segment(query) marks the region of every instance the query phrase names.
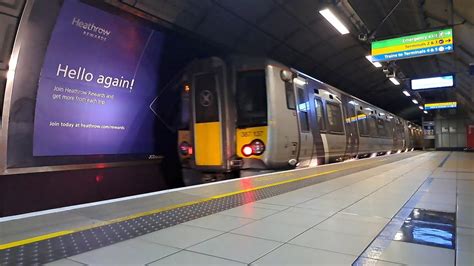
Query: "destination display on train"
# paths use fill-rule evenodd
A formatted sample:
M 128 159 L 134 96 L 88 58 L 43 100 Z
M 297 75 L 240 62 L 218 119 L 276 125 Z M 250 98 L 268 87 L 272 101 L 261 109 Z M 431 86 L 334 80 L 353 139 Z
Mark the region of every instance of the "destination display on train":
M 451 28 L 450 28 L 413 35 L 371 42 L 371 54 L 373 62 L 388 61 L 417 57 L 433 55 L 452 52 L 454 48 L 453 32 Z
M 451 102 L 447 102 L 431 103 L 426 103 L 425 106 L 425 110 L 442 109 L 446 109 L 457 108 L 457 102 L 455 101 Z
M 135 21 L 131 21 L 76 0 L 64 1 L 50 39 L 39 79 L 35 111 L 33 149 L 33 156 L 112 154 L 153 154 L 155 145 L 155 117 L 149 106 L 157 94 L 159 64 L 164 38 L 163 34 Z

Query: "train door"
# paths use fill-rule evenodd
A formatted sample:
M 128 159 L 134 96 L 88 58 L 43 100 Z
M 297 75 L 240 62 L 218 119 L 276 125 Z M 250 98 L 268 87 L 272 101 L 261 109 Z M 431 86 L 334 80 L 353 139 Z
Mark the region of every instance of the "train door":
M 355 107 L 357 103 L 345 95 L 341 95 L 343 106 L 345 113 L 345 120 L 346 138 L 345 159 L 352 158 L 357 156 L 359 145 L 359 139 L 357 125 L 357 117 Z
M 402 126 L 403 124 L 403 128 L 401 132 L 403 142 L 402 149 L 404 151 L 406 151 L 408 148 L 409 143 L 408 132 L 408 123 L 405 121 L 403 121 Z
M 311 166 L 324 164 L 325 160 L 325 153 L 324 146 L 321 134 L 326 132 L 325 119 L 323 104 L 321 99 L 319 95 L 319 89 L 317 88 L 318 84 L 310 83 L 307 85 L 310 93 L 309 102 L 311 107 L 310 110 L 310 125 L 313 138 L 313 147 L 314 145 L 311 161 Z
M 395 117 L 395 119 L 392 119 L 393 127 L 392 131 L 393 133 L 392 137 L 393 143 L 391 151 L 393 151 L 392 152 L 397 150 L 398 142 L 399 138 L 398 133 L 398 121 Z
M 224 76 L 225 72 L 225 63 L 221 60 L 214 58 L 199 62 L 198 66 L 194 69 L 192 79 L 192 101 L 194 113 L 193 126 L 194 162 L 197 168 L 210 171 L 222 169 L 226 167 L 224 157 L 226 153 L 225 148 L 225 125 L 224 116 L 222 107 L 225 106 L 224 101 L 223 88 L 225 84 Z
M 346 147 L 346 138 L 345 127 L 344 123 L 343 110 L 340 98 L 335 96 L 336 95 L 329 94 L 325 101 L 325 106 L 327 122 L 327 134 L 325 134 L 326 138 L 327 147 L 326 151 L 328 155 L 329 162 L 343 161 Z
M 393 150 L 394 152 L 402 149 L 403 147 L 402 131 L 403 129 L 401 122 L 399 118 L 395 118 L 394 121 L 394 143 Z
M 301 85 L 295 84 L 296 95 L 299 130 L 299 149 L 298 158 L 299 166 L 308 166 L 311 160 L 313 149 L 313 139 L 311 131 L 310 132 L 309 115 L 310 107 L 308 98 L 308 94 L 306 89 L 306 85 Z

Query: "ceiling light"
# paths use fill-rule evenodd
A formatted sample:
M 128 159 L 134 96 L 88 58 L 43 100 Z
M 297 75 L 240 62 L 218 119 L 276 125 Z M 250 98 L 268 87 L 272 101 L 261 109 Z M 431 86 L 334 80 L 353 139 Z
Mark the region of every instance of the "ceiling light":
M 393 77 L 388 79 L 395 85 L 400 85 L 399 81 L 395 78 L 393 78 Z
M 423 107 L 423 106 L 420 105 L 419 108 L 421 110 L 425 109 Z
M 403 93 L 404 95 L 408 97 L 409 95 L 410 97 L 410 93 L 408 91 L 404 90 Z
M 319 11 L 319 13 L 333 26 L 343 35 L 349 33 L 349 31 L 341 21 L 328 9 L 324 9 Z
M 382 116 L 384 116 L 386 114 L 384 113 L 378 113 Z
M 368 107 L 364 108 L 364 109 L 369 111 L 373 111 L 374 110 Z
M 371 62 L 374 66 L 378 68 L 382 67 L 382 64 L 379 62 L 374 62 L 372 61 L 372 57 L 371 55 L 367 55 L 366 58 L 367 60 Z
M 418 101 L 416 99 L 412 99 L 412 101 L 414 104 L 418 104 Z
M 425 110 L 424 113 L 427 114 L 429 113 Z
M 350 103 L 348 104 L 356 105 L 354 106 L 360 105 L 358 103 L 352 100 L 348 102 Z

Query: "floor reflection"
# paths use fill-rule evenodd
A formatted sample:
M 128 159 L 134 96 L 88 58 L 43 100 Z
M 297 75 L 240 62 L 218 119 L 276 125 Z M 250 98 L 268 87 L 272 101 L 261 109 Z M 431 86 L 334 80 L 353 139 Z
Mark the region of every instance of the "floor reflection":
M 440 247 L 454 249 L 455 247 L 455 234 L 456 230 L 455 225 L 455 214 L 453 213 L 440 212 L 415 208 L 410 215 L 404 222 L 400 229 L 395 236 L 394 240 Z

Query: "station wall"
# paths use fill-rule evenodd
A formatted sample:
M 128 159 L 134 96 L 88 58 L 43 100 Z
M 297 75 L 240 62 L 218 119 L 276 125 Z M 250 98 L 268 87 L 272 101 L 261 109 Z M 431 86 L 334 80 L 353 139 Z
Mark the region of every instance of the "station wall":
M 450 150 L 464 149 L 467 145 L 467 133 L 466 128 L 469 123 L 469 119 L 460 115 L 456 113 L 456 110 L 445 110 L 443 113 L 439 112 L 435 117 L 435 148 L 441 150 L 445 149 Z

